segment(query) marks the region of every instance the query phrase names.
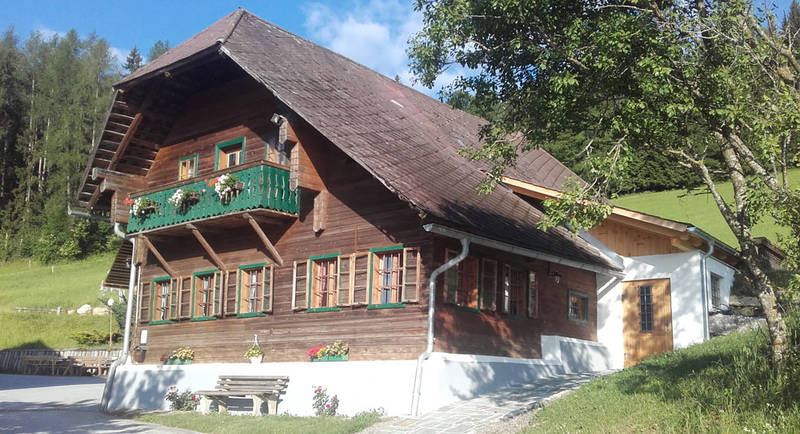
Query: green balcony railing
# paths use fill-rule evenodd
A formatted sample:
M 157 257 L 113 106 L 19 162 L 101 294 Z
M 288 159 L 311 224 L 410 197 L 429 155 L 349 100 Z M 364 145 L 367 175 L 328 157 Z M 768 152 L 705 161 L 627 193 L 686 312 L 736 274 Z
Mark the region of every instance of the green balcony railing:
M 223 215 L 232 212 L 263 208 L 294 214 L 298 213 L 299 190 L 289 190 L 289 171 L 264 162 L 254 164 L 249 164 L 241 168 L 233 168 L 209 174 L 209 178 L 195 182 L 179 183 L 163 190 L 153 191 L 131 196 L 134 200 L 143 197 L 151 198 L 156 205 L 144 215 L 130 215 L 127 227 L 128 233 L 146 230 Z M 209 185 L 209 179 L 213 179 L 225 172 L 237 176 L 241 189 L 221 197 L 215 191 L 213 185 Z M 179 189 L 197 191 L 197 197 L 189 203 L 179 206 L 171 204 L 168 200 Z

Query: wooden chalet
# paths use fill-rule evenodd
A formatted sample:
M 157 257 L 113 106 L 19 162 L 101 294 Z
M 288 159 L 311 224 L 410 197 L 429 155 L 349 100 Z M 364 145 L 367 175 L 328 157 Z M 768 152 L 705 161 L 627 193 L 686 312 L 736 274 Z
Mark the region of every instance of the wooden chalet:
M 350 345 L 350 360 L 415 360 L 426 348 L 430 272 L 461 251 L 460 238 L 470 238 L 469 255 L 436 283 L 435 352 L 541 359 L 543 334 L 588 341 L 597 341 L 597 273 L 618 274 L 620 266 L 582 239 L 561 228 L 542 231 L 536 227 L 543 213 L 503 185 L 485 196 L 474 189 L 484 178 L 483 166 L 458 155 L 459 148 L 477 145 L 482 121 L 239 9 L 117 83 L 105 126 L 90 157 L 77 198 L 79 204 L 124 225 L 135 240 L 133 263 L 138 267 L 135 328 L 131 344 L 147 348 L 144 364 L 158 364 L 177 347 L 191 346 L 195 352 L 194 363 L 243 362 L 242 354 L 257 334 L 267 362 L 305 362 L 309 348 L 340 340 Z M 545 152 L 531 152 L 511 172 L 516 179 L 557 189 L 572 173 Z M 229 192 L 219 193 L 217 187 L 227 174 L 234 179 Z M 176 203 L 178 189 L 187 196 Z

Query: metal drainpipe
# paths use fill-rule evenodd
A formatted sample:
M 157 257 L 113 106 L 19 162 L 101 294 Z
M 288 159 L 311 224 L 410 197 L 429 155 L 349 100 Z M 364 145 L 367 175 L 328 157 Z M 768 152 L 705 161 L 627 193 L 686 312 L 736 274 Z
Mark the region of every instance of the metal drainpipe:
M 439 275 L 456 265 L 468 256 L 469 250 L 470 240 L 466 237 L 460 239 L 462 247 L 461 253 L 434 270 L 429 277 L 429 297 L 428 320 L 427 342 L 426 349 L 417 359 L 414 387 L 412 394 L 412 402 L 411 415 L 418 416 L 421 394 L 423 367 L 423 362 L 429 358 L 434 348 L 434 322 L 436 291 L 436 281 Z M 426 231 L 430 231 L 430 225 L 422 226 Z
M 715 240 L 695 227 L 689 227 L 687 230 L 707 242 L 709 246 L 708 251 L 702 254 L 701 265 L 701 276 L 702 300 L 703 314 L 704 340 L 710 339 L 710 332 L 708 302 L 708 285 L 707 258 L 713 254 L 715 245 Z
M 100 408 L 101 412 L 108 413 L 108 406 L 114 383 L 115 373 L 118 366 L 126 363 L 130 341 L 130 326 L 132 314 L 132 305 L 134 288 L 136 283 L 137 269 L 135 262 L 135 253 L 136 245 L 133 238 L 129 238 L 120 228 L 120 223 L 114 223 L 114 233 L 124 240 L 132 243 L 131 267 L 127 300 L 124 336 L 122 351 L 119 357 L 110 366 L 107 379 L 101 401 Z

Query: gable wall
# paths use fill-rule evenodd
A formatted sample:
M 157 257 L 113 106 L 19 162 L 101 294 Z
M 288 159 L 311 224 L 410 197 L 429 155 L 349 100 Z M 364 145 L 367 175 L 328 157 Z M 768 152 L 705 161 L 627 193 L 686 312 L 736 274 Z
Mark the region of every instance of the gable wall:
M 351 359 L 413 359 L 424 351 L 427 311 L 424 303 L 410 304 L 400 309 L 367 310 L 365 306 L 343 309 L 339 312 L 308 313 L 291 309 L 293 262 L 322 254 L 364 252 L 372 248 L 401 244 L 421 247 L 423 280 L 431 251 L 427 235 L 423 233 L 417 214 L 340 151 L 299 121 L 295 129 L 299 139 L 329 190 L 328 227 L 320 233 L 313 232 L 313 191 L 301 190 L 301 217 L 286 222 L 261 226 L 284 260 L 284 265 L 275 269 L 273 314 L 255 318 L 226 318 L 209 321 L 151 325 L 140 322 L 137 333 L 146 326 L 149 336 L 145 363 L 159 363 L 159 359 L 181 346 L 190 346 L 195 350 L 197 362 L 241 362 L 244 351 L 257 333 L 267 361 L 305 361 L 308 348 L 342 340 L 351 346 Z M 247 137 L 245 163 L 263 158 L 264 146 L 258 135 L 269 128 L 267 123 L 273 110 L 264 92 L 248 91 L 205 95 L 196 99 L 214 103 L 191 103 L 171 134 L 178 142 L 161 150 L 147 180 L 154 186 L 175 181 L 178 157 L 200 152 L 199 176 L 213 169 L 213 144 L 243 135 Z M 240 225 L 211 229 L 202 222 L 195 223 L 229 270 L 241 265 L 270 261 L 270 257 L 252 229 L 242 221 Z M 152 237 L 154 244 L 175 271 L 182 276 L 217 267 L 189 233 L 174 237 Z M 141 273 L 143 283 L 166 274 L 154 256 L 149 255 Z M 420 300 L 425 301 L 426 288 L 420 284 Z
M 678 253 L 682 251 L 672 246 L 670 237 L 656 233 L 650 232 L 617 222 L 607 220 L 589 231 L 592 236 L 596 238 L 619 255 L 629 257 L 663 254 Z

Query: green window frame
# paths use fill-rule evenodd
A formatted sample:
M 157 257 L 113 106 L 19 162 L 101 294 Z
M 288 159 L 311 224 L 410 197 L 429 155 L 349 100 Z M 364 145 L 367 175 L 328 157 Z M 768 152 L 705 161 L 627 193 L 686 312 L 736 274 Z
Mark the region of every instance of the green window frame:
M 307 292 L 307 313 L 328 312 L 334 312 L 342 310 L 337 306 L 338 302 L 338 286 L 335 280 L 334 289 L 336 292 L 336 297 L 332 306 L 320 307 L 311 307 L 313 294 L 314 272 L 316 266 L 315 262 L 320 260 L 335 259 L 337 260 L 337 274 L 338 272 L 338 261 L 340 256 L 342 256 L 342 252 L 326 254 L 309 257 L 309 262 Z
M 194 174 L 192 177 L 182 178 L 185 179 L 190 179 L 198 176 L 199 168 L 199 154 L 196 153 L 185 157 L 179 158 L 178 163 L 178 180 L 182 180 L 180 176 L 181 176 L 181 166 L 184 161 L 193 159 L 195 160 L 194 169 Z
M 380 309 L 403 308 L 407 306 L 402 302 L 403 278 L 400 279 L 398 292 L 398 298 L 401 302 L 389 303 L 373 303 L 373 297 L 375 281 L 374 282 L 375 270 L 375 259 L 378 254 L 385 253 L 400 253 L 398 266 L 403 270 L 405 261 L 404 254 L 404 244 L 400 244 L 391 246 L 375 248 L 369 250 L 368 293 L 368 303 L 367 310 Z
M 590 309 L 590 299 L 589 295 L 579 291 L 573 290 L 568 290 L 567 305 L 567 319 L 574 322 L 588 323 L 590 315 L 589 313 Z M 572 304 L 573 296 L 577 297 L 585 301 L 584 317 L 582 318 L 577 317 L 573 316 L 572 311 L 573 302 Z
M 245 158 L 245 152 L 246 142 L 245 137 L 241 137 L 216 144 L 215 147 L 214 171 L 220 170 L 219 165 L 219 156 L 221 149 L 239 144 L 241 144 L 241 153 L 240 153 L 238 165 L 244 164 Z
M 271 268 L 265 261 L 261 263 L 242 265 L 238 267 L 237 306 L 236 312 L 237 312 L 236 318 L 261 317 L 266 316 L 266 312 L 272 310 L 267 308 L 266 303 L 266 296 L 263 292 L 264 285 L 264 281 L 267 277 L 266 274 L 267 270 L 270 270 L 270 301 L 273 296 L 272 291 L 273 286 L 272 277 L 273 279 Z M 243 273 L 254 269 L 262 269 L 262 274 L 261 279 L 262 293 L 261 310 L 257 312 L 242 312 L 241 308 L 242 302 Z
M 149 325 L 170 324 L 175 322 L 169 319 L 161 320 L 154 320 L 155 292 L 158 285 L 156 284 L 166 281 L 172 283 L 172 276 L 163 276 L 151 280 L 150 310 L 150 318 Z
M 195 308 L 197 305 L 196 293 L 197 295 L 197 288 L 196 284 L 198 277 L 202 277 L 210 275 L 212 276 L 212 290 L 214 285 L 214 275 L 221 271 L 218 269 L 212 269 L 210 270 L 205 270 L 192 273 L 192 294 L 191 317 L 190 321 L 194 322 L 216 320 L 217 316 L 213 315 L 209 316 L 195 316 Z M 212 306 L 214 306 L 216 302 L 212 294 Z

